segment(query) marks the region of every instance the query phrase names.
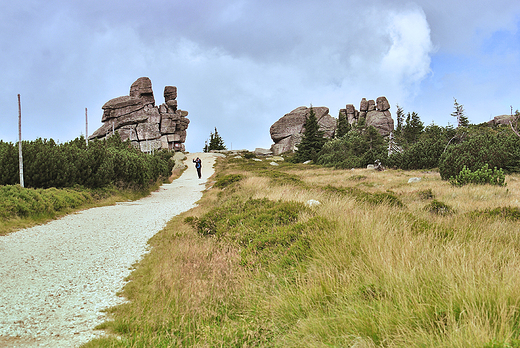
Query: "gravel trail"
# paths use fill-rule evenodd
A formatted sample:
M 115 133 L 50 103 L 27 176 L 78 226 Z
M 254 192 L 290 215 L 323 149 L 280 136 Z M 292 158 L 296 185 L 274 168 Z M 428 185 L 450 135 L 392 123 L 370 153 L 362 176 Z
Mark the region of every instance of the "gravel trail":
M 100 311 L 123 302 L 124 298 L 116 296 L 125 284 L 124 280 L 131 272 L 130 268 L 147 252 L 147 241 L 165 226 L 172 217 L 193 208 L 202 195 L 206 179 L 212 175 L 216 155 L 196 153 L 187 155 L 188 168 L 181 177 L 169 184 L 165 184 L 150 196 L 137 201 L 119 203 L 114 206 L 94 208 L 72 214 L 46 224 L 23 230 L 4 236 L 0 236 L 0 347 L 76 347 L 102 334 L 92 329 L 107 319 Z M 191 159 L 197 156 L 201 157 L 203 165 L 203 179 L 198 179 Z

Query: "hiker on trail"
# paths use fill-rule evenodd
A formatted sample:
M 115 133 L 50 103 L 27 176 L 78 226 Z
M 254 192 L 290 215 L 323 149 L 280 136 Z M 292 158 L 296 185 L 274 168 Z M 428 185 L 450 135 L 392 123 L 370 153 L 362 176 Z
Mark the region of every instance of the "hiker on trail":
M 201 169 L 202 165 L 201 160 L 198 156 L 197 158 L 193 160 L 193 163 L 195 163 L 195 167 L 197 171 L 198 177 L 200 180 L 201 176 Z

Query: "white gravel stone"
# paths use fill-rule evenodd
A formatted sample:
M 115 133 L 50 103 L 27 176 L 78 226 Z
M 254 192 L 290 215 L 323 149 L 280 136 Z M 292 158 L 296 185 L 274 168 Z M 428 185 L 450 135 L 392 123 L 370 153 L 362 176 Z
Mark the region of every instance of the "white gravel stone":
M 159 190 L 138 201 L 124 202 L 111 206 L 88 209 L 39 226 L 19 231 L 0 238 L 0 347 L 76 347 L 102 334 L 92 329 L 107 319 L 102 310 L 122 303 L 126 300 L 116 295 L 123 287 L 132 267 L 148 250 L 148 240 L 165 226 L 168 221 L 176 215 L 193 208 L 202 195 L 206 179 L 213 174 L 213 165 L 217 156 L 213 154 L 195 153 L 188 155 L 186 163 L 191 164 L 193 158 L 200 157 L 203 163 L 203 179 L 198 179 L 194 168 L 187 169 L 181 177 L 169 184 L 162 185 Z

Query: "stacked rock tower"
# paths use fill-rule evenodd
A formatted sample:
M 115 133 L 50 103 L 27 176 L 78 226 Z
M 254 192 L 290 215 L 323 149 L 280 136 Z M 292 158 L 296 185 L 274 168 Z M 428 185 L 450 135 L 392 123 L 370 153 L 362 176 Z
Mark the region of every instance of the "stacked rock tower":
M 103 125 L 92 134 L 88 139 L 103 139 L 117 132 L 123 141 L 130 140 L 132 144 L 144 152 L 148 152 L 159 149 L 165 149 L 179 151 L 185 151 L 184 143 L 186 139 L 187 130 L 190 120 L 186 117 L 189 112 L 178 109 L 177 104 L 177 88 L 173 86 L 165 86 L 164 91 L 165 102 L 159 106 L 155 106 L 155 99 L 153 93 L 151 80 L 147 77 L 141 77 L 131 85 L 129 95 L 111 99 L 102 106 L 103 114 L 102 119 Z
M 356 110 L 353 104 L 347 104 L 345 109 L 341 109 L 339 112 L 345 114 L 350 124 L 356 123 L 363 119 L 365 120 L 365 126 L 374 126 L 382 136 L 388 136 L 393 131 L 394 125 L 390 110 L 390 105 L 386 97 L 382 96 L 376 99 L 376 101 L 363 98 L 360 103 L 360 111 Z

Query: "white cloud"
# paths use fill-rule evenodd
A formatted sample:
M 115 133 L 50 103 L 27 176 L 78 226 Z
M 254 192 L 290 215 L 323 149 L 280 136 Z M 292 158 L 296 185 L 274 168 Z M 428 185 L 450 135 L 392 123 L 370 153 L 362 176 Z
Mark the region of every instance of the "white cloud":
M 417 0 L 414 4 L 404 0 L 382 1 L 309 0 L 265 1 L 252 0 L 178 1 L 73 1 L 49 0 L 44 6 L 35 1 L 21 0 L 20 6 L 13 4 L 0 14 L 0 47 L 4 53 L 0 58 L 1 70 L 0 104 L 4 107 L 1 117 L 0 139 L 14 141 L 16 108 L 16 93 L 21 93 L 25 117 L 29 121 L 24 131 L 28 138 L 51 137 L 64 141 L 78 136 L 84 129 L 82 113 L 87 106 L 93 128 L 100 124 L 101 107 L 107 100 L 127 93 L 131 83 L 140 76 L 149 76 L 152 80 L 157 102 L 161 102 L 164 85 L 176 85 L 179 89 L 179 107 L 190 112 L 189 151 L 199 151 L 214 125 L 233 147 L 270 146 L 269 126 L 284 114 L 301 105 L 329 106 L 333 117 L 347 103 L 357 104 L 362 97 L 371 98 L 386 95 L 393 107 L 397 102 L 412 112 L 420 103 L 423 110 L 434 110 L 431 100 L 444 100 L 451 109 L 453 96 L 457 97 L 470 112 L 472 102 L 483 104 L 501 92 L 500 81 L 514 81 L 519 69 L 504 69 L 497 66 L 518 67 L 518 45 L 495 57 L 496 47 L 489 45 L 491 53 L 477 65 L 472 62 L 464 72 L 443 69 L 441 55 L 455 52 L 458 59 L 476 54 L 474 50 L 464 50 L 466 46 L 479 47 L 483 41 L 471 41 L 483 37 L 494 41 L 492 34 L 500 29 L 512 31 L 515 15 L 520 14 L 520 5 L 507 0 L 499 0 L 499 10 L 481 0 L 471 6 L 440 0 L 436 2 Z M 483 77 L 493 80 L 476 86 Z M 486 10 L 491 20 L 486 22 Z
M 390 77 L 391 81 L 387 81 L 396 90 L 404 94 L 412 92 L 416 93 L 418 85 L 430 72 L 431 55 L 433 50 L 433 46 L 430 36 L 430 29 L 423 12 L 419 8 L 412 11 L 396 12 L 391 14 L 390 19 L 390 24 L 388 29 L 392 44 L 390 48 L 381 61 L 381 73 Z

